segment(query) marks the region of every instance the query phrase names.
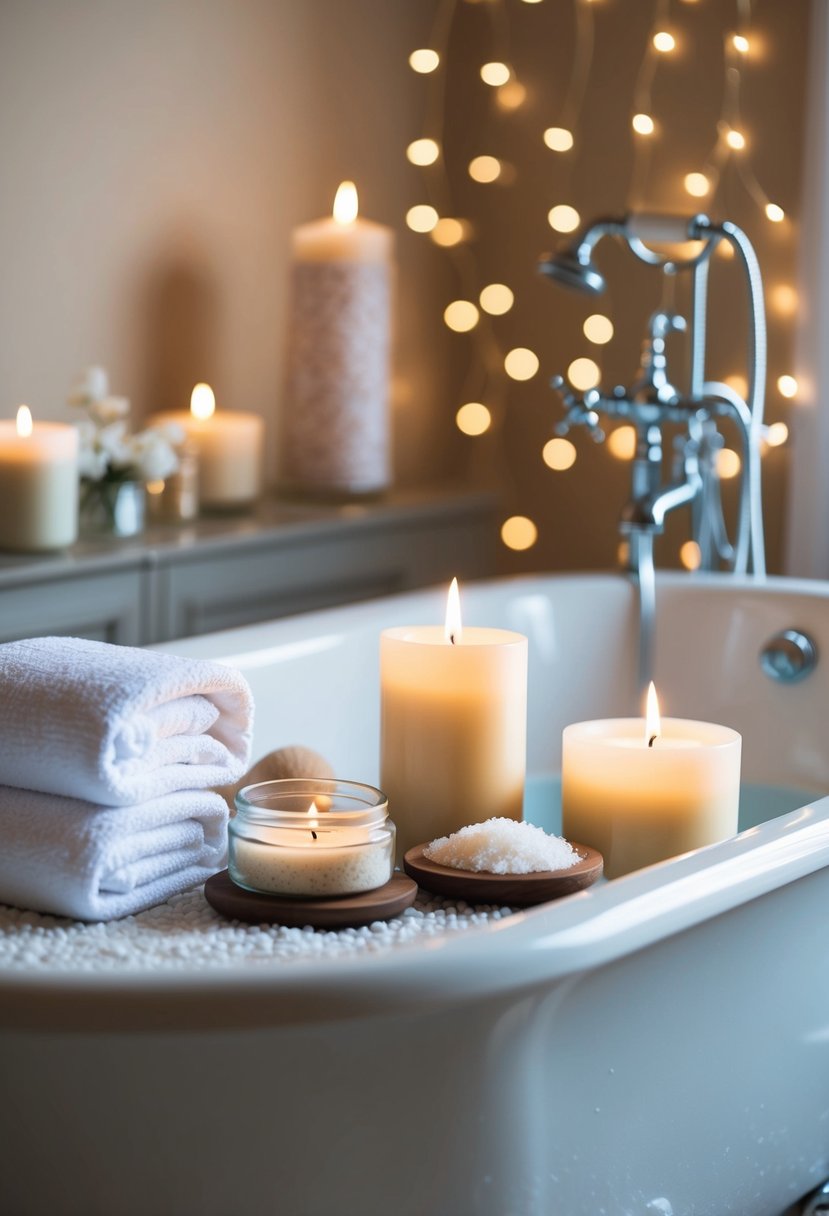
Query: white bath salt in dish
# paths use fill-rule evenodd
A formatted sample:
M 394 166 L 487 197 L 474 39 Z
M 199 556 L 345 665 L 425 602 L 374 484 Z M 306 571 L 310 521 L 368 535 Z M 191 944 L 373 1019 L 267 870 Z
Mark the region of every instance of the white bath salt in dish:
M 535 825 L 496 816 L 484 822 L 467 826 L 448 836 L 433 840 L 423 851 L 424 857 L 438 864 L 466 871 L 499 874 L 525 874 L 568 869 L 580 861 L 579 855 L 565 839 L 550 835 Z

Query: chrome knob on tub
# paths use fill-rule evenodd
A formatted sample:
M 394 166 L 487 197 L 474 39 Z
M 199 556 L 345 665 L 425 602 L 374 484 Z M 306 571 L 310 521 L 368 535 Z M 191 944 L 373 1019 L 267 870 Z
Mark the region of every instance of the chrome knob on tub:
M 817 1216 L 821 1213 L 825 1213 L 829 1212 L 829 1181 L 827 1181 L 816 1191 L 811 1193 L 803 1202 L 803 1206 L 798 1209 L 800 1216 Z
M 768 677 L 782 683 L 793 683 L 806 677 L 814 670 L 818 661 L 818 653 L 816 644 L 807 634 L 795 629 L 787 629 L 775 635 L 764 645 L 759 656 L 760 665 Z

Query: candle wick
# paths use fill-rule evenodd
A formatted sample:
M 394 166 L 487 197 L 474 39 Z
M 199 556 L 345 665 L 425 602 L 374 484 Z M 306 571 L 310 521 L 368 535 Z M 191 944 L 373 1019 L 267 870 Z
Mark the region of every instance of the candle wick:
M 316 840 L 317 840 L 317 834 L 316 832 L 312 830 L 311 833 L 313 839 Z
M 455 645 L 455 637 L 454 633 L 450 633 L 450 641 L 452 645 Z
M 656 733 L 649 738 L 648 745 L 649 748 L 652 748 L 658 736 Z

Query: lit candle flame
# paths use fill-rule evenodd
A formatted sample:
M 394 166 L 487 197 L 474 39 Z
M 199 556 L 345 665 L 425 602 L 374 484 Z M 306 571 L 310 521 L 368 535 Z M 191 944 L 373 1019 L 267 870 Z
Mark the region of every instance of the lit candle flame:
M 33 422 L 31 412 L 27 405 L 21 405 L 17 411 L 16 422 L 16 429 L 19 437 L 24 438 L 31 436 L 33 429 Z
M 648 688 L 646 710 L 646 738 L 648 746 L 652 747 L 655 741 L 661 734 L 661 722 L 658 701 L 654 684 L 651 680 Z
M 460 642 L 462 635 L 462 622 L 457 578 L 453 578 L 448 594 L 444 633 L 447 641 L 453 644 Z
M 211 387 L 205 383 L 197 383 L 191 394 L 190 410 L 194 418 L 203 421 L 211 417 L 215 411 L 215 395 Z
M 358 196 L 355 184 L 351 181 L 345 181 L 340 184 L 336 193 L 333 208 L 333 218 L 338 224 L 347 225 L 353 223 L 358 215 Z
M 314 800 L 312 802 L 306 814 L 309 816 L 309 829 L 314 840 L 318 839 L 317 838 L 316 830 L 319 826 L 319 822 L 317 816 L 319 811 Z

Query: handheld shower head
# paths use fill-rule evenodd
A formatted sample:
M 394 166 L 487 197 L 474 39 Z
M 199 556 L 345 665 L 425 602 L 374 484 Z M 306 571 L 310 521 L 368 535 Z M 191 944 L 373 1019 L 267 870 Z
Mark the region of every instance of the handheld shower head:
M 555 254 L 543 254 L 539 262 L 539 271 L 563 286 L 592 294 L 601 294 L 605 289 L 605 279 L 592 261 L 591 250 L 587 250 L 587 257 L 585 261 L 579 256 L 582 244 L 567 247 Z

